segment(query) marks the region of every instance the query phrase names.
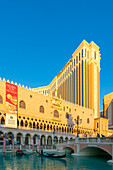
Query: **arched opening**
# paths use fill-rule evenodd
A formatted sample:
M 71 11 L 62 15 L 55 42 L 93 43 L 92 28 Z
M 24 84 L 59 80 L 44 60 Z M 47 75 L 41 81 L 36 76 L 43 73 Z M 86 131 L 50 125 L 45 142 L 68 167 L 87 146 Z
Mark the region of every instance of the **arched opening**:
M 26 105 L 24 101 L 22 99 L 19 103 L 19 107 L 25 109 L 26 109 Z
M 89 118 L 87 118 L 87 123 L 89 123 Z
M 33 128 L 35 128 L 35 122 L 33 122 Z
M 101 148 L 97 147 L 95 147 L 91 146 L 91 148 L 89 145 L 88 147 L 84 147 L 84 148 L 80 150 L 79 154 L 82 155 L 95 156 L 107 157 L 106 158 L 108 157 L 108 160 L 111 156 L 111 154 L 107 151 Z
M 50 130 L 52 130 L 52 125 L 50 125 Z
M 38 143 L 38 136 L 36 135 L 34 135 L 34 144 L 37 145 Z
M 9 132 L 7 135 L 7 137 L 10 145 L 11 143 L 12 145 L 12 132 Z
M 44 130 L 46 130 L 46 124 L 44 124 Z
M 41 138 L 41 145 L 46 145 L 46 139 L 44 135 L 42 135 Z
M 54 124 L 53 129 L 55 132 L 55 126 Z
M 3 104 L 3 98 L 0 94 L 0 104 Z
M 68 141 L 68 137 L 66 137 L 65 139 L 66 143 Z
M 64 142 L 63 141 L 63 137 L 60 137 L 59 142 L 60 143 Z
M 17 144 L 22 144 L 23 142 L 23 135 L 20 133 L 18 133 L 17 136 Z
M 59 117 L 59 112 L 56 110 L 54 110 L 54 117 L 60 118 Z
M 47 145 L 50 146 L 52 145 L 52 137 L 50 136 L 48 136 L 47 141 Z
M 49 125 L 47 125 L 47 130 L 49 130 Z
M 39 129 L 39 123 L 37 123 L 37 129 Z
M 66 118 L 69 119 L 69 115 L 70 114 L 66 113 Z
M 23 127 L 24 125 L 23 120 L 21 120 L 20 125 L 21 126 Z
M 58 125 L 56 128 L 56 131 L 58 131 Z
M 67 128 L 67 132 L 69 133 L 69 128 Z
M 30 144 L 31 137 L 30 134 L 27 134 L 25 138 L 25 144 L 28 145 Z
M 64 132 L 64 128 L 62 126 L 62 132 Z
M 39 109 L 39 112 L 44 113 L 44 107 L 41 105 Z
M 29 122 L 29 128 L 32 128 L 32 124 L 33 123 Z
M 74 150 L 70 147 L 64 147 L 63 150 L 67 151 L 65 152 L 69 154 L 74 153 Z
M 29 126 L 28 125 L 28 122 L 26 120 L 25 122 L 25 127 Z
M 17 126 L 19 126 L 19 120 L 17 118 Z
M 5 125 L 5 120 L 3 116 L 1 119 L 1 125 Z
M 70 141 L 73 141 L 73 138 L 71 136 Z
M 58 137 L 56 135 L 54 138 L 54 143 L 58 143 Z
M 40 129 L 43 129 L 43 124 L 41 122 L 40 127 Z
M 61 132 L 61 127 L 59 127 L 59 132 Z

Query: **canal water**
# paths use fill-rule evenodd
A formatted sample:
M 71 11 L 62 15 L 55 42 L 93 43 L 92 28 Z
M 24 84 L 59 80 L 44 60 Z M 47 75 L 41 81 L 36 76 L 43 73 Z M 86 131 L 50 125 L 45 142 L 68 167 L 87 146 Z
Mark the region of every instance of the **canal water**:
M 41 157 L 40 156 L 35 154 L 36 155 L 31 155 L 27 156 L 23 155 L 24 156 L 13 156 L 12 154 L 8 153 L 4 156 L 2 155 L 4 154 L 0 154 L 0 170 L 113 170 L 113 165 L 107 163 L 107 159 L 104 157 L 105 158 L 99 157 L 79 157 L 75 156 L 67 155 L 67 157 L 63 159 L 53 159 Z

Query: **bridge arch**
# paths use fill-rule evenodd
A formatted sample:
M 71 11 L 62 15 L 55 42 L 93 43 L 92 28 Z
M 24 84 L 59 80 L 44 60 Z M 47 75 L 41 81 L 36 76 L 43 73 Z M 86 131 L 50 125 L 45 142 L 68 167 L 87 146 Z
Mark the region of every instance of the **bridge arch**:
M 83 147 L 81 150 L 80 148 L 79 155 L 86 155 L 99 156 L 104 156 L 111 157 L 112 156 L 110 152 L 108 151 L 110 150 L 107 150 L 101 147 L 97 146 L 87 146 Z
M 70 147 L 65 147 L 62 149 L 66 151 L 66 153 L 74 153 L 74 149 Z

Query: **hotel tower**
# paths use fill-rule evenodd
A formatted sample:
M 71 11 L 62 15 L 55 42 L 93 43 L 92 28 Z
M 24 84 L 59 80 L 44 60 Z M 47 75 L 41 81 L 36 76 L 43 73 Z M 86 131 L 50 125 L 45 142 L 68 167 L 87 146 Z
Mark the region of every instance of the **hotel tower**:
M 90 44 L 84 40 L 82 42 L 72 55 L 72 57 L 71 58 L 60 72 L 52 81 L 48 86 L 36 88 L 34 90 L 45 95 L 49 95 L 56 96 L 64 100 L 75 104 L 87 108 L 93 109 L 94 113 L 94 118 L 98 118 L 99 117 L 100 105 L 100 59 L 100 54 L 99 47 L 92 41 Z

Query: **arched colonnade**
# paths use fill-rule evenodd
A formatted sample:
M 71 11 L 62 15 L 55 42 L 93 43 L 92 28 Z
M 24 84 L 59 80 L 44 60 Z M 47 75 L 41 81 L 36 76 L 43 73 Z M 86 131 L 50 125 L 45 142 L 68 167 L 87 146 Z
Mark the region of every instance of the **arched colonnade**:
M 37 145 L 38 145 L 38 141 L 39 139 L 37 138 L 40 138 L 40 145 L 46 145 L 50 146 L 57 143 L 61 143 L 65 141 L 73 140 L 73 137 L 60 136 L 54 135 L 54 136 L 51 134 L 46 135 L 44 134 L 37 134 L 33 133 L 35 134 L 30 133 L 14 132 L 13 131 L 7 132 L 9 131 L 5 132 L 7 131 L 2 132 L 4 131 L 0 131 L 0 136 L 3 136 L 6 132 L 7 136 L 6 137 L 10 145 L 11 143 L 12 145 L 12 133 L 14 136 L 14 143 L 17 144 L 28 145 L 32 145 L 33 143 L 33 137 L 34 139 L 34 144 Z

